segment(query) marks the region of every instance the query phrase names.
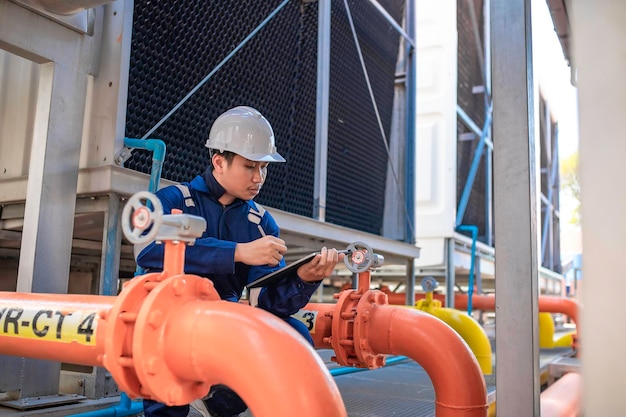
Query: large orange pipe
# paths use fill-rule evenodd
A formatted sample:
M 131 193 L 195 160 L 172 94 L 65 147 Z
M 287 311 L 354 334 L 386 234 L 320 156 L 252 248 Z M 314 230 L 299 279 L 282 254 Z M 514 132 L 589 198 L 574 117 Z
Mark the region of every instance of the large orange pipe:
M 368 350 L 375 355 L 392 354 L 408 356 L 420 364 L 429 375 L 435 391 L 436 417 L 486 417 L 488 405 L 486 387 L 482 372 L 476 359 L 467 345 L 455 331 L 442 321 L 431 315 L 420 311 L 375 303 L 384 298 L 384 294 L 377 291 L 371 291 L 362 296 L 374 302 L 368 309 L 360 311 L 362 322 L 366 323 L 367 329 L 355 328 L 354 344 L 357 349 Z M 311 303 L 303 308 L 315 315 L 311 334 L 316 348 L 331 348 L 337 335 L 333 331 L 333 321 L 337 315 L 333 305 Z M 368 365 L 372 367 L 382 366 L 384 359 L 374 356 Z
M 284 321 L 264 311 L 225 301 L 207 301 L 218 297 L 209 280 L 189 275 L 167 277 L 160 274 L 149 274 L 134 278 L 118 297 L 17 293 L 0 292 L 0 354 L 28 357 L 88 365 L 103 366 L 110 370 L 119 386 L 132 397 L 152 398 L 173 405 L 186 404 L 205 395 L 213 383 L 225 383 L 239 393 L 255 415 L 266 417 L 297 415 L 311 417 L 326 416 L 347 417 L 340 394 L 329 372 L 309 345 Z M 267 400 L 281 397 L 281 402 Z M 231 329 L 238 329 L 235 337 Z
M 29 357 L 77 364 L 103 366 L 102 359 L 104 352 L 104 326 L 98 326 L 100 319 L 100 312 L 107 310 L 113 305 L 116 297 L 87 295 L 68 295 L 0 292 L 0 350 L 2 354 Z
M 164 334 L 166 342 L 163 347 L 168 353 L 167 362 L 170 369 L 179 376 L 195 381 L 209 381 L 235 387 L 237 392 L 245 401 L 254 415 L 273 416 L 346 416 L 343 401 L 329 372 L 319 372 L 326 369 L 325 365 L 305 339 L 289 326 L 276 326 L 276 320 L 268 313 L 235 303 L 217 301 L 208 309 L 204 309 L 197 303 L 188 303 L 172 316 Z M 250 315 L 259 313 L 258 320 L 250 321 Z
M 566 374 L 541 393 L 540 400 L 541 417 L 578 417 L 582 415 L 582 399 L 583 389 L 582 376 L 577 373 L 571 372 Z

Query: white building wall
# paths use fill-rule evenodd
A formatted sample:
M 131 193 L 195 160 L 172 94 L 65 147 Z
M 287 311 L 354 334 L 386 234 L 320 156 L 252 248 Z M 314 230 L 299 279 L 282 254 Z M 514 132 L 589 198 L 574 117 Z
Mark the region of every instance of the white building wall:
M 416 265 L 443 265 L 445 253 L 444 246 L 445 238 L 453 236 L 456 211 L 456 143 L 457 61 L 457 28 L 456 1 L 452 0 L 433 1 L 425 0 L 417 0 L 417 119 L 416 170 L 416 244 L 423 249 Z

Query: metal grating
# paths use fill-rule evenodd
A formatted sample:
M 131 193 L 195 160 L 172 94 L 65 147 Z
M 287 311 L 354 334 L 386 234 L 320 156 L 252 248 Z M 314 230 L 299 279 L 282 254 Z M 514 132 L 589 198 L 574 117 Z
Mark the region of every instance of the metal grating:
M 161 176 L 174 181 L 187 181 L 206 168 L 208 157 L 204 144 L 212 123 L 221 112 L 237 105 L 246 104 L 258 108 L 273 125 L 278 147 L 288 163 L 271 165 L 270 174 L 258 201 L 263 204 L 300 215 L 311 216 L 313 210 L 316 104 L 317 52 L 317 4 L 294 1 L 288 3 L 270 22 L 164 123 L 150 137 L 164 140 L 168 148 Z M 128 137 L 142 137 L 209 73 L 266 17 L 282 2 L 277 0 L 259 2 L 251 0 L 207 3 L 201 0 L 186 0 L 173 3 L 139 0 L 134 3 L 133 37 L 131 53 L 126 131 Z M 387 157 L 358 60 L 342 2 L 334 2 L 332 27 L 328 192 L 327 221 L 379 234 L 382 220 Z M 350 4 L 385 130 L 388 135 L 391 119 L 395 69 L 399 38 L 370 3 L 352 0 Z M 127 164 L 129 168 L 146 173 L 150 171 L 151 159 L 147 152 L 136 150 Z M 381 4 L 400 22 L 403 10 L 403 0 L 389 0 Z
M 435 416 L 434 391 L 430 378 L 422 368 L 414 362 L 406 360 L 407 362 L 374 370 L 339 376 L 335 378 L 350 417 L 378 417 L 399 416 L 404 417 Z

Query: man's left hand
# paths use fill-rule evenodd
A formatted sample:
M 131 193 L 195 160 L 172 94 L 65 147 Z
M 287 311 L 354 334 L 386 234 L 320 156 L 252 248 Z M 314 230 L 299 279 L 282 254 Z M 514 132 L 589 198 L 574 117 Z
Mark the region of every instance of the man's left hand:
M 322 247 L 320 254 L 316 255 L 310 262 L 299 267 L 297 272 L 299 277 L 304 281 L 309 282 L 314 282 L 319 281 L 331 275 L 337 263 L 344 258 L 344 254 L 339 254 L 335 248 L 329 249 Z

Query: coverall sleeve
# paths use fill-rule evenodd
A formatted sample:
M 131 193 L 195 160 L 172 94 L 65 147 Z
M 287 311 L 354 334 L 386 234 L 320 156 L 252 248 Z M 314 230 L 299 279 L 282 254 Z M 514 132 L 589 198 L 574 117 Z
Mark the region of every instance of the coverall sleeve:
M 311 283 L 304 281 L 295 273 L 263 288 L 258 300 L 258 307 L 272 313 L 277 316 L 285 318 L 295 313 L 307 304 L 321 283 L 321 281 Z M 268 273 L 285 266 L 285 262 L 283 259 L 279 266 L 269 269 L 266 267 L 251 267 L 248 280 L 249 283 Z M 276 223 L 268 212 L 263 219 L 263 227 L 266 233 L 279 237 L 279 229 Z
M 185 258 L 185 273 L 205 276 L 213 274 L 231 274 L 235 272 L 234 254 L 237 243 L 210 237 L 196 239 L 194 245 L 186 247 Z M 136 260 L 138 265 L 149 270 L 163 270 L 164 245 L 153 242 L 140 250 Z M 177 187 L 167 187 L 158 191 L 157 195 L 163 206 L 164 213 L 171 213 L 172 209 L 180 209 L 184 211 L 184 197 Z

